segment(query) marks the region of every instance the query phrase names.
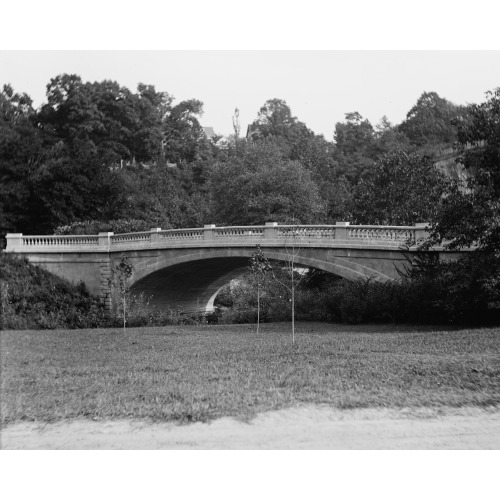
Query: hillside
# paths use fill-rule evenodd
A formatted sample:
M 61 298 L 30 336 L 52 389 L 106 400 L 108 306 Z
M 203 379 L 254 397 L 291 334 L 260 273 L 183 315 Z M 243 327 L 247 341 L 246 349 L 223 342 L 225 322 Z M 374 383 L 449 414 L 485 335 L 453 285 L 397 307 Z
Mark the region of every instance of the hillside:
M 24 258 L 6 254 L 0 254 L 0 277 L 1 307 L 0 328 L 5 330 L 12 329 L 84 328 L 102 326 L 106 321 L 105 311 L 96 298 L 90 296 L 83 285 L 75 286 L 38 267 L 31 264 Z

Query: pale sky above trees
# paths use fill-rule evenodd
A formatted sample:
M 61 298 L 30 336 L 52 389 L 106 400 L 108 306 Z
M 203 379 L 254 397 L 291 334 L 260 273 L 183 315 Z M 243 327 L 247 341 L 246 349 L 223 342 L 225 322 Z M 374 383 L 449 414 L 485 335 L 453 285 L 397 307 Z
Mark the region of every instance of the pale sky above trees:
M 32 97 L 36 107 L 46 101 L 45 88 L 50 79 L 61 73 L 76 73 L 85 81 L 113 80 L 135 92 L 138 82 L 155 85 L 157 91 L 167 91 L 178 101 L 194 98 L 204 102 L 203 126 L 211 126 L 221 135 L 233 133 L 232 116 L 236 106 L 240 111 L 241 136 L 245 135 L 247 125 L 256 119 L 259 110 L 266 100 L 274 98 L 285 99 L 296 117 L 314 131 L 332 140 L 336 122 L 343 121 L 345 113 L 357 111 L 375 126 L 385 114 L 392 123 L 400 123 L 422 93 L 433 91 L 456 104 L 479 103 L 485 100 L 484 92 L 500 86 L 500 51 L 0 51 L 0 84 L 10 83 L 16 92 L 26 92 Z

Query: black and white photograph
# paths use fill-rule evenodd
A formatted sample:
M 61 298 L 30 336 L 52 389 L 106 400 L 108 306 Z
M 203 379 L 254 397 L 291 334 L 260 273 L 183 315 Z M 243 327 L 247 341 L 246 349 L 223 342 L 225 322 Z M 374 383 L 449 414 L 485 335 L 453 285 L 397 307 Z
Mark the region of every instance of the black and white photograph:
M 225 466 L 224 491 L 199 489 L 194 496 L 230 498 L 332 497 L 338 463 L 344 465 L 355 484 L 364 473 L 382 483 L 385 456 L 393 469 L 418 460 L 413 474 L 443 481 L 455 474 L 449 494 L 488 495 L 491 469 L 500 448 L 500 47 L 486 43 L 495 23 L 493 10 L 472 13 L 470 19 L 485 22 L 462 44 L 452 16 L 438 19 L 420 12 L 409 31 L 436 37 L 429 47 L 419 38 L 403 46 L 394 39 L 406 31 L 401 17 L 371 27 L 365 11 L 348 13 L 363 24 L 346 25 L 332 8 L 331 28 L 357 40 L 324 44 L 329 35 L 321 12 L 307 11 L 308 30 L 300 31 L 299 12 L 293 3 L 295 25 L 286 24 L 287 13 L 270 6 L 270 17 L 248 5 L 225 19 L 215 12 L 202 23 L 204 4 L 191 24 L 186 5 L 165 18 L 136 5 L 138 30 L 99 18 L 98 3 L 62 15 L 60 24 L 47 16 L 47 35 L 0 45 L 0 448 L 3 461 L 36 470 L 38 451 L 58 451 L 54 459 L 65 464 L 75 451 L 91 453 L 87 478 L 92 486 L 115 456 L 124 461 L 112 473 L 131 478 L 130 462 L 142 462 L 149 475 L 166 474 L 160 463 L 178 463 L 184 479 L 172 472 L 162 478 L 184 485 L 171 495 L 191 498 L 190 484 L 212 482 Z M 461 484 L 472 449 L 481 456 L 477 481 Z M 261 492 L 275 462 L 285 489 Z M 442 459 L 435 451 L 457 452 L 437 475 Z M 321 481 L 293 483 L 307 470 Z M 30 498 L 21 485 L 6 498 Z M 416 491 L 399 491 L 393 498 L 417 498 Z M 160 24 L 174 43 L 160 43 Z M 362 26 L 374 28 L 370 35 L 356 39 Z M 81 498 L 63 487 L 60 498 Z M 41 31 L 43 20 L 23 26 Z M 231 466 L 238 470 L 238 482 L 231 483 Z M 262 489 L 246 490 L 246 480 Z M 461 30 L 468 15 L 460 10 Z M 338 496 L 355 494 L 347 487 Z

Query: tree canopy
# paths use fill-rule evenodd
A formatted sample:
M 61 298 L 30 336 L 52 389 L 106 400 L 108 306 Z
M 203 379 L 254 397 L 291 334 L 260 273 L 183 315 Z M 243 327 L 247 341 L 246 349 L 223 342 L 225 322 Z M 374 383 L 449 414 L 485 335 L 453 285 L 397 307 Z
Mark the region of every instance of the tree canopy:
M 415 104 L 407 114 L 406 119 L 399 126 L 399 130 L 407 136 L 412 144 L 420 147 L 429 144 L 451 144 L 457 139 L 456 130 L 453 124 L 453 119 L 459 116 L 466 117 L 466 111 L 463 107 L 455 105 L 449 101 L 441 97 L 435 92 L 423 92 Z
M 357 223 L 367 224 L 409 225 L 419 222 L 428 222 L 434 220 L 439 206 L 440 200 L 446 181 L 428 158 L 422 157 L 416 153 L 407 153 L 396 149 L 378 161 L 363 180 L 356 187 L 354 195 L 354 217 Z
M 458 131 L 458 143 L 462 153 L 458 161 L 464 165 L 469 174 L 464 189 L 451 189 L 447 191 L 442 210 L 433 228 L 434 238 L 439 241 L 445 240 L 451 248 L 457 248 L 475 245 L 486 252 L 495 254 L 500 258 L 500 87 L 487 93 L 487 100 L 480 104 L 472 104 L 467 107 L 469 119 L 456 119 Z
M 47 234 L 59 227 L 91 223 L 93 227 L 123 226 L 123 221 L 134 220 L 137 227 L 190 227 L 206 224 L 260 224 L 268 221 L 312 223 L 334 223 L 338 221 L 409 223 L 437 218 L 435 208 L 444 188 L 431 160 L 435 151 L 456 139 L 465 148 L 465 143 L 483 140 L 488 145 L 475 150 L 464 150 L 462 160 L 469 174 L 469 184 L 461 189 L 446 187 L 439 231 L 458 245 L 481 239 L 485 247 L 495 245 L 498 190 L 495 142 L 498 93 L 491 94 L 486 103 L 466 107 L 456 106 L 432 92 L 422 94 L 402 124 L 392 124 L 385 116 L 374 126 L 358 112 L 346 113 L 345 121 L 334 124 L 333 141 L 313 132 L 294 115 L 284 99 L 274 98 L 264 102 L 251 126 L 249 139 L 206 137 L 201 122 L 203 103 L 195 98 L 177 102 L 172 94 L 141 82 L 134 91 L 111 80 L 89 82 L 74 74 L 60 74 L 48 81 L 45 104 L 35 110 L 30 97 L 5 84 L 0 96 L 0 232 Z M 469 227 L 467 235 L 459 233 L 459 226 Z M 462 221 L 453 226 L 453 219 Z
M 289 148 L 305 137 L 311 137 L 315 135 L 306 125 L 293 116 L 291 110 L 286 101 L 275 98 L 269 100 L 261 107 L 256 120 L 250 126 L 252 140 L 259 140 L 271 137 L 275 138 L 285 148 Z
M 310 172 L 297 161 L 286 159 L 278 145 L 271 140 L 247 145 L 242 151 L 240 156 L 226 161 L 216 163 L 211 172 L 209 180 L 212 199 L 212 211 L 215 222 L 221 224 L 243 225 L 248 224 L 263 224 L 270 221 L 290 223 L 294 220 L 299 223 L 312 223 L 325 217 L 325 206 Z
M 9 231 L 15 232 L 21 227 L 31 227 L 31 220 L 34 214 L 30 209 L 33 205 L 33 185 L 32 178 L 40 161 L 41 153 L 41 138 L 38 130 L 34 124 L 35 111 L 32 106 L 32 101 L 28 95 L 16 93 L 10 85 L 4 85 L 0 97 L 0 232 L 2 236 Z

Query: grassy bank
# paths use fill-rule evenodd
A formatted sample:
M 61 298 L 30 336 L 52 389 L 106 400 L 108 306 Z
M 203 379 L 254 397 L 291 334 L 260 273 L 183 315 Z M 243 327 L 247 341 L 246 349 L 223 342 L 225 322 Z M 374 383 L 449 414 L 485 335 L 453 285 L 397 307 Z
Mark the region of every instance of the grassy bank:
M 148 418 L 183 422 L 204 421 L 223 416 L 248 418 L 259 412 L 307 403 L 326 404 L 341 407 L 487 406 L 500 404 L 500 329 L 453 329 L 375 325 L 355 326 L 301 323 L 298 327 L 298 344 L 291 347 L 288 324 L 266 324 L 258 337 L 252 325 L 206 326 L 181 326 L 129 329 L 125 335 L 120 329 L 33 331 L 1 331 L 1 407 L 3 424 L 18 421 L 52 421 L 77 418 L 107 419 L 120 418 Z

